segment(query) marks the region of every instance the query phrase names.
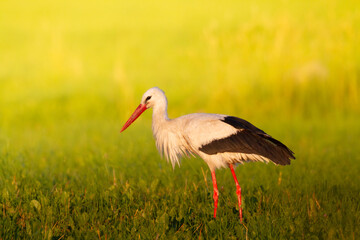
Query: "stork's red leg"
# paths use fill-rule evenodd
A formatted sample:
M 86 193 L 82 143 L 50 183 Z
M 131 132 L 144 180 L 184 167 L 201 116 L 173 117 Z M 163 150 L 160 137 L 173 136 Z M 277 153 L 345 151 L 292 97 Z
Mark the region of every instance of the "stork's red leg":
M 217 186 L 216 178 L 215 174 L 215 170 L 212 170 L 211 172 L 213 184 L 213 188 L 214 192 L 213 196 L 214 202 L 214 218 L 216 218 L 217 207 L 218 203 L 218 198 L 219 192 Z
M 241 201 L 241 188 L 238 182 L 234 169 L 232 164 L 229 165 L 229 166 L 233 176 L 236 186 L 236 193 L 238 197 L 239 211 L 240 218 L 240 222 L 242 222 L 242 209 L 241 204 L 242 206 Z

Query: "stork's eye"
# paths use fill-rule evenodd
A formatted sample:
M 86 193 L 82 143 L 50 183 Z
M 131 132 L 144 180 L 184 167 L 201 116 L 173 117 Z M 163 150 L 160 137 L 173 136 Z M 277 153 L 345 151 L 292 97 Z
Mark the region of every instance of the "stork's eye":
M 148 96 L 145 101 L 146 102 L 151 99 L 151 96 Z

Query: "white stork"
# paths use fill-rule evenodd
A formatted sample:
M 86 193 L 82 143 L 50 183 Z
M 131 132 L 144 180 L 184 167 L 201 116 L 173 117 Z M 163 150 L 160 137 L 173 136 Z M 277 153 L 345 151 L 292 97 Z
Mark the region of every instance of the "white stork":
M 182 156 L 197 155 L 201 157 L 208 165 L 211 171 L 213 184 L 214 214 L 214 218 L 216 218 L 219 192 L 217 186 L 215 174 L 215 170 L 222 167 L 229 167 L 232 173 L 236 186 L 236 192 L 238 199 L 240 220 L 242 223 L 241 190 L 236 175 L 234 171 L 233 164 L 242 163 L 250 161 L 272 162 L 276 164 L 285 165 L 290 164 L 290 159 L 295 159 L 293 153 L 290 149 L 280 142 L 245 120 L 231 116 L 217 114 L 195 113 L 183 116 L 173 119 L 169 119 L 167 112 L 167 99 L 164 93 L 161 89 L 155 87 L 146 91 L 143 96 L 140 104 L 122 128 L 121 133 L 132 123 L 148 108 L 153 108 L 152 125 L 153 133 L 158 151 L 168 159 L 172 163 L 173 169 L 176 163 L 180 165 L 179 160 Z

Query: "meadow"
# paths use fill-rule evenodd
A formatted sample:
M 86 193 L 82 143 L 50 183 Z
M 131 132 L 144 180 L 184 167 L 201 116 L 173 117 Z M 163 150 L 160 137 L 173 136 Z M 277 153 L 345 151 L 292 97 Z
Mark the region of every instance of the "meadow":
M 281 1 L 184 1 L 44 1 L 2 0 L 0 7 L 0 239 L 360 239 L 360 233 L 360 36 L 360 3 L 351 0 Z M 296 160 L 286 167 L 260 163 L 249 163 L 236 167 L 236 173 L 242 188 L 244 223 L 240 225 L 234 183 L 229 169 L 218 169 L 217 177 L 220 194 L 217 220 L 213 219 L 212 185 L 210 171 L 200 158 L 183 159 L 180 167 L 173 168 L 157 152 L 151 130 L 151 112 L 147 111 L 121 135 L 120 129 L 140 101 L 143 92 L 156 85 L 167 93 L 170 118 L 193 112 L 208 112 L 228 114 L 244 118 L 286 144 L 295 152 Z

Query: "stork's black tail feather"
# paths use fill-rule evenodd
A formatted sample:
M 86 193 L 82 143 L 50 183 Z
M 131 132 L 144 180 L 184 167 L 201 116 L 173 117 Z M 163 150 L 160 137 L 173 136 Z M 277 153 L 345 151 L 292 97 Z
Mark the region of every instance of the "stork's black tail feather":
M 244 143 L 248 146 L 251 146 L 255 153 L 259 154 L 268 158 L 276 164 L 285 165 L 289 165 L 291 160 L 291 159 L 295 159 L 294 154 L 288 147 L 279 141 L 273 138 L 262 130 L 256 127 L 247 121 L 243 119 L 235 117 L 229 116 L 224 118 L 222 121 L 232 126 L 240 131 L 235 138 L 239 141 Z

